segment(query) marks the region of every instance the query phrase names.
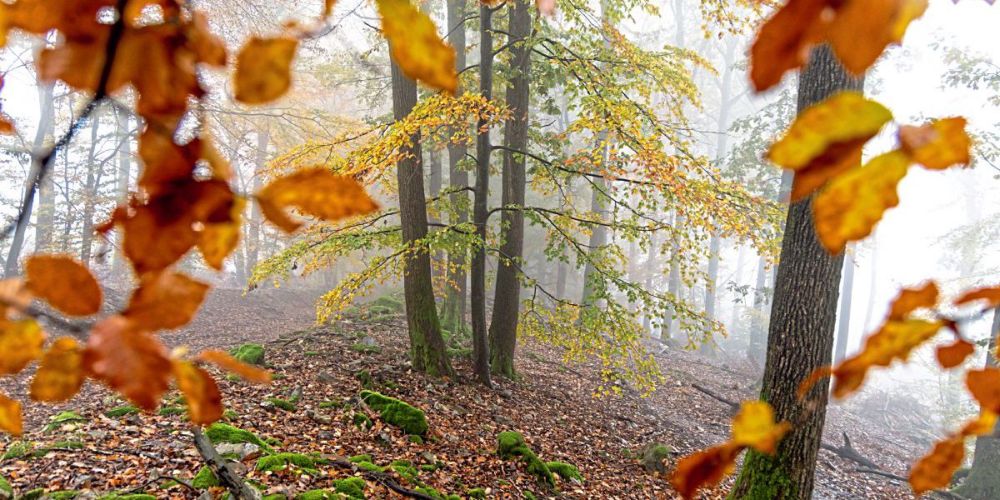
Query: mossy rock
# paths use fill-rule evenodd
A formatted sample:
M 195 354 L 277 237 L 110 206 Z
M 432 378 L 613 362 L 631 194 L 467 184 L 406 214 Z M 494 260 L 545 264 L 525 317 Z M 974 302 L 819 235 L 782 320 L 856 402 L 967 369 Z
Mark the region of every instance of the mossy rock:
M 385 309 L 392 313 L 402 313 L 405 309 L 405 305 L 403 301 L 398 298 L 391 295 L 384 295 L 379 297 L 370 304 L 369 309 L 376 308 L 376 307 Z
M 4 498 L 8 499 L 10 498 L 14 498 L 14 492 L 12 487 L 6 478 L 0 475 L 0 498 Z
M 353 500 L 361 500 L 365 499 L 365 493 L 366 484 L 365 480 L 359 477 L 350 477 L 333 481 L 334 489 L 336 492 L 344 495 Z
M 139 493 L 126 493 L 124 494 L 113 493 L 106 495 L 102 496 L 97 500 L 157 500 L 155 495 Z
M 201 489 L 205 489 L 216 486 L 219 486 L 220 483 L 218 478 L 212 470 L 207 466 L 203 466 L 198 472 L 192 480 L 191 484 L 196 488 Z
M 368 430 L 373 427 L 374 423 L 366 414 L 359 412 L 355 412 L 352 418 L 353 425 L 363 430 Z
M 87 422 L 88 419 L 80 415 L 74 411 L 63 411 L 49 418 L 49 422 L 43 429 L 44 432 L 50 432 L 68 424 Z
M 433 472 L 435 471 L 440 467 L 436 464 L 423 464 L 419 467 L 421 471 L 428 472 Z
M 380 473 L 385 472 L 386 468 L 375 464 L 369 461 L 365 461 L 361 462 L 356 462 L 355 464 L 359 469 L 364 470 L 370 472 L 375 472 Z
M 352 351 L 357 352 L 363 354 L 377 354 L 381 352 L 381 347 L 377 345 L 369 344 L 359 342 L 351 345 L 350 348 Z
M 181 406 L 164 406 L 158 410 L 157 414 L 161 416 L 176 416 L 185 414 L 187 410 Z
M 415 444 L 424 444 L 424 440 L 421 436 L 417 435 L 409 435 L 408 438 L 409 442 Z
M 343 496 L 333 491 L 316 489 L 297 494 L 294 498 L 296 500 L 339 500 L 343 499 Z
M 523 437 L 520 433 L 512 431 L 507 431 L 499 433 L 497 438 L 498 442 L 497 453 L 500 458 L 505 459 L 509 459 L 519 455 L 515 451 L 522 447 L 527 447 Z
M 413 466 L 412 462 L 405 460 L 395 460 L 390 464 L 390 468 L 394 471 L 401 477 L 414 484 L 420 484 L 418 478 L 419 474 L 419 470 Z
M 415 435 L 424 435 L 429 427 L 424 412 L 409 404 L 397 399 L 383 395 L 377 392 L 365 390 L 360 393 L 360 397 L 369 407 L 378 412 L 381 418 L 387 423 L 402 429 L 405 433 Z
M 24 458 L 32 454 L 34 450 L 34 446 L 30 443 L 26 441 L 13 441 L 7 445 L 5 451 L 0 460 L 17 459 Z
M 258 446 L 267 453 L 274 453 L 273 449 L 269 444 L 253 433 L 224 423 L 214 423 L 207 429 L 206 434 L 213 444 L 226 443 L 232 443 L 236 444 L 243 443 L 251 443 Z
M 670 456 L 672 451 L 669 447 L 661 443 L 654 442 L 646 445 L 640 450 L 638 454 L 640 462 L 648 472 L 665 473 L 667 470 L 664 460 Z
M 265 351 L 263 345 L 252 343 L 247 343 L 233 349 L 231 353 L 236 359 L 244 363 L 260 366 L 263 366 L 265 362 Z
M 239 416 L 238 413 L 230 409 L 226 409 L 222 414 L 222 418 L 231 421 L 236 419 L 240 417 Z
M 279 453 L 277 454 L 261 457 L 256 464 L 256 469 L 260 471 L 274 471 L 285 470 L 293 466 L 295 466 L 311 473 L 317 470 L 316 462 L 309 456 L 296 453 Z
M 552 462 L 546 462 L 546 466 L 552 473 L 557 475 L 564 480 L 573 480 L 583 482 L 583 477 L 580 473 L 577 467 L 572 464 L 563 462 L 554 461 Z
M 126 416 L 140 413 L 140 409 L 132 405 L 121 405 L 108 410 L 104 413 L 106 417 L 113 418 L 118 418 Z
M 36 488 L 29 491 L 19 498 L 19 500 L 37 500 L 43 498 L 45 494 L 45 488 Z
M 484 488 L 473 488 L 466 491 L 466 496 L 471 499 L 486 499 L 486 492 Z
M 497 454 L 503 459 L 508 459 L 519 458 L 527 464 L 527 472 L 535 476 L 541 482 L 551 487 L 555 487 L 555 479 L 545 462 L 541 461 L 525 442 L 523 436 L 519 433 L 511 431 L 501 432 L 498 436 Z
M 348 461 L 352 463 L 368 462 L 372 462 L 372 456 L 369 454 L 360 454 L 349 457 Z
M 342 403 L 334 401 L 324 401 L 319 403 L 318 408 L 323 409 L 333 409 L 340 408 L 344 406 Z
M 274 397 L 270 397 L 265 399 L 266 401 L 276 407 L 284 411 L 293 412 L 297 410 L 295 402 L 281 398 Z
M 58 491 L 52 492 L 46 495 L 49 499 L 54 500 L 71 500 L 75 498 L 80 495 L 80 492 L 73 490 L 62 490 Z
M 371 389 L 374 387 L 374 383 L 373 379 L 368 370 L 359 370 L 354 373 L 354 376 L 359 382 L 364 389 Z

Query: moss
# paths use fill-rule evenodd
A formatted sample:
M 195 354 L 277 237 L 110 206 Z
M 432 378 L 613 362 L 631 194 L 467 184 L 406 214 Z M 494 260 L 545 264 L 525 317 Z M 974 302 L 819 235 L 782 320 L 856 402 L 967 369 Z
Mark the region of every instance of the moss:
M 366 484 L 365 480 L 359 477 L 351 477 L 333 481 L 334 489 L 336 492 L 344 495 L 353 500 L 356 499 L 364 499 Z
M 321 353 L 317 351 L 306 351 L 305 350 L 304 355 L 308 357 L 313 357 L 320 356 Z
M 386 396 L 376 392 L 364 390 L 360 394 L 361 399 L 374 410 L 378 412 L 384 421 L 401 429 L 408 434 L 417 435 L 424 435 L 428 429 L 428 424 L 424 412 L 400 400 Z
M 358 468 L 367 471 L 380 473 L 385 472 L 386 468 L 375 464 L 369 461 L 359 462 L 355 464 Z
M 318 407 L 321 409 L 330 409 L 339 408 L 342 406 L 340 403 L 332 401 L 324 401 L 319 403 Z
M 219 480 L 213 471 L 207 466 L 203 466 L 198 472 L 192 480 L 191 484 L 196 488 L 201 489 L 205 489 L 216 486 L 220 484 Z
M 155 495 L 145 494 L 131 493 L 119 494 L 115 493 L 111 493 L 106 495 L 99 497 L 99 500 L 157 500 Z
M 371 303 L 369 309 L 377 307 L 386 309 L 388 312 L 401 313 L 404 311 L 405 307 L 404 303 L 399 298 L 389 295 L 384 295 L 379 297 Z
M 364 389 L 372 389 L 374 386 L 374 382 L 368 370 L 359 370 L 354 373 L 354 376 L 359 382 Z
M 290 400 L 274 397 L 270 397 L 265 400 L 270 403 L 276 407 L 285 411 L 292 412 L 296 411 L 297 408 L 295 403 Z
M 275 471 L 287 469 L 293 465 L 309 472 L 316 472 L 316 462 L 309 456 L 296 453 L 279 453 L 277 454 L 261 457 L 256 464 L 256 469 L 260 471 Z
M 241 362 L 260 366 L 264 365 L 265 359 L 265 353 L 263 345 L 252 343 L 246 343 L 232 350 L 231 353 L 235 358 Z
M 409 435 L 408 438 L 409 442 L 416 444 L 423 444 L 424 442 L 423 438 L 421 436 L 417 435 Z
M 157 411 L 158 415 L 163 416 L 174 416 L 181 415 L 186 413 L 186 408 L 179 406 L 164 406 Z
M 71 500 L 75 498 L 81 494 L 77 491 L 73 490 L 62 490 L 49 493 L 49 494 L 46 496 L 52 500 Z
M 421 471 L 429 472 L 433 472 L 437 470 L 439 468 L 437 464 L 423 464 L 419 466 Z
M 49 418 L 49 423 L 43 428 L 44 432 L 50 432 L 63 426 L 64 425 L 74 423 L 83 423 L 87 421 L 86 418 L 73 411 L 63 411 Z
M 282 493 L 275 493 L 277 494 L 264 495 L 261 500 L 287 500 L 287 495 L 286 495 Z
M 465 492 L 466 496 L 472 499 L 486 499 L 486 492 L 484 488 L 473 488 L 469 489 Z
M 564 480 L 572 480 L 583 481 L 583 478 L 577 467 L 571 464 L 563 462 L 553 461 L 555 462 L 546 462 L 547 468 L 553 473 L 557 475 Z
M 525 490 L 524 492 L 524 496 L 525 500 L 537 500 L 537 497 L 531 491 Z
M 729 499 L 749 500 L 787 498 L 798 498 L 795 489 L 782 464 L 780 457 L 776 457 L 750 450 L 745 457 L 743 466 L 729 495 Z
M 503 459 L 510 459 L 517 455 L 514 450 L 527 445 L 526 444 L 523 437 L 520 433 L 511 431 L 498 433 L 498 441 L 497 454 Z
M 538 480 L 550 486 L 555 486 L 555 480 L 546 463 L 541 461 L 537 456 L 526 444 L 521 434 L 513 431 L 501 432 L 498 436 L 497 454 L 503 459 L 512 459 L 518 457 L 527 464 L 527 472 L 536 476 Z
M 21 496 L 19 500 L 37 500 L 42 498 L 45 494 L 44 488 L 37 488 L 27 492 L 22 496 Z
M 390 464 L 390 468 L 394 471 L 401 477 L 414 484 L 420 484 L 419 479 L 418 481 L 419 472 L 410 461 L 404 460 L 395 460 Z
M 213 444 L 224 443 L 251 443 L 256 445 L 268 453 L 274 453 L 273 448 L 258 436 L 250 432 L 227 424 L 219 423 L 214 423 L 207 429 L 206 434 Z
M 359 343 L 353 343 L 350 347 L 351 350 L 359 353 L 366 354 L 376 354 L 381 352 L 381 348 L 377 345 L 373 345 L 357 342 Z
M 353 423 L 355 426 L 364 430 L 367 430 L 373 427 L 374 423 L 368 416 L 363 413 L 359 412 L 355 412 L 352 419 Z
M 372 462 L 372 458 L 370 454 L 360 454 L 351 457 L 347 460 L 352 463 L 368 462 Z
M 43 447 L 30 451 L 30 455 L 36 458 L 40 458 L 43 457 L 51 451 L 58 449 L 67 449 L 78 450 L 84 448 L 84 442 L 64 440 L 55 442 L 48 446 Z
M 5 498 L 14 498 L 14 492 L 12 487 L 5 477 L 0 476 L 0 497 Z
M 131 405 L 121 405 L 106 411 L 105 416 L 112 418 L 119 418 L 124 416 L 136 414 L 140 412 L 139 408 Z
M 295 500 L 338 500 L 342 497 L 336 493 L 326 490 L 311 490 L 299 494 L 295 496 Z
M 671 449 L 665 445 L 655 442 L 645 445 L 639 452 L 640 460 L 644 468 L 650 472 L 654 472 L 665 473 L 666 471 L 664 460 L 669 457 L 671 453 Z
M 32 454 L 34 447 L 32 444 L 26 441 L 13 441 L 7 445 L 5 452 L 0 459 L 4 460 L 13 459 L 20 459 Z
M 226 409 L 222 414 L 222 418 L 231 421 L 236 419 L 240 416 L 236 412 L 230 409 Z

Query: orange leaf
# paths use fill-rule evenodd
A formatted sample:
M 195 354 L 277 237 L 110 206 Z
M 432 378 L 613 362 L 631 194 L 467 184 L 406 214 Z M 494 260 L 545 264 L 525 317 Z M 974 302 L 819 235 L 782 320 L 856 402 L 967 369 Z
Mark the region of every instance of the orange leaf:
M 750 77 L 757 91 L 762 91 L 777 85 L 787 71 L 800 67 L 806 62 L 812 46 L 822 38 L 822 33 L 818 28 L 820 17 L 829 5 L 829 0 L 789 0 L 787 4 L 775 12 L 761 27 L 751 49 Z
M 37 322 L 29 318 L 16 321 L 0 320 L 0 374 L 12 374 L 20 372 L 31 362 L 38 358 L 41 354 L 45 336 Z
M 839 59 L 847 70 L 855 74 L 859 75 L 872 66 L 889 45 L 900 43 L 910 22 L 922 15 L 927 7 L 927 0 L 849 0 L 842 3 L 835 16 L 826 28 L 827 38 Z
M 334 7 L 336 3 L 336 0 L 324 0 L 324 5 L 322 13 L 322 17 L 326 18 L 331 14 Z
M 927 491 L 947 487 L 954 473 L 961 465 L 964 455 L 964 439 L 960 436 L 953 436 L 936 444 L 932 451 L 917 462 L 911 470 L 909 481 L 915 494 L 919 495 Z
M 71 257 L 59 255 L 33 255 L 25 262 L 26 285 L 31 292 L 65 314 L 75 316 L 83 316 L 97 313 L 101 307 L 103 296 L 98 282 L 87 268 Z
M 971 139 L 965 131 L 966 121 L 963 117 L 936 120 L 921 127 L 909 126 L 901 126 L 899 132 L 899 139 L 903 149 L 916 162 L 929 169 L 938 170 L 947 168 L 957 164 L 968 165 L 970 160 Z
M 377 9 L 382 19 L 382 29 L 384 37 L 388 40 L 392 58 L 406 76 L 434 88 L 454 94 L 458 84 L 458 78 L 455 66 L 456 55 L 454 49 L 441 39 L 433 22 L 425 13 L 416 8 L 410 0 L 376 0 Z
M 83 362 L 88 371 L 96 378 L 102 381 L 126 397 L 139 407 L 150 411 L 156 408 L 163 394 L 167 391 L 172 365 L 165 348 L 156 337 L 148 332 L 139 329 L 126 318 L 122 316 L 112 316 L 97 323 L 91 331 L 84 354 Z
M 291 87 L 291 67 L 298 45 L 298 40 L 291 38 L 265 38 L 253 37 L 243 47 L 237 56 L 236 70 L 234 83 L 236 100 L 249 104 L 260 104 L 270 102 L 284 95 Z
M 869 235 L 886 210 L 898 205 L 897 186 L 907 172 L 911 160 L 903 153 L 896 151 L 875 157 L 865 167 L 852 169 L 832 179 L 813 201 L 813 211 L 817 235 L 824 247 L 831 253 L 842 252 L 847 242 L 860 240 Z
M 200 353 L 196 359 L 214 364 L 224 370 L 234 373 L 244 379 L 256 383 L 267 383 L 271 381 L 271 376 L 269 372 L 251 365 L 243 363 L 237 360 L 229 354 L 220 350 L 208 350 Z
M 20 436 L 23 432 L 23 422 L 21 412 L 21 404 L 17 402 L 0 393 L 0 429 L 15 436 Z
M 156 273 L 149 273 L 142 276 L 140 283 L 130 300 L 128 307 L 122 314 L 134 323 L 136 327 L 147 330 L 170 329 L 178 328 L 192 321 L 210 286 L 180 273 L 163 271 Z
M 192 422 L 198 424 L 209 424 L 220 419 L 223 413 L 222 398 L 216 383 L 206 371 L 186 361 L 176 360 L 173 363 L 173 372 L 179 388 L 186 396 L 189 412 L 189 417 Z
M 963 339 L 957 339 L 954 343 L 937 347 L 936 356 L 939 363 L 943 368 L 948 369 L 956 367 L 962 364 L 975 350 L 973 344 Z
M 777 444 L 790 428 L 789 422 L 774 423 L 774 411 L 768 403 L 761 401 L 747 401 L 742 403 L 739 413 L 734 417 L 732 425 L 732 442 L 738 445 L 751 447 L 763 453 L 774 454 Z
M 292 232 L 302 224 L 289 218 L 285 212 L 285 208 L 294 206 L 305 213 L 328 221 L 333 221 L 352 216 L 368 214 L 378 209 L 378 205 L 369 197 L 362 186 L 350 177 L 336 175 L 324 168 L 310 168 L 276 179 L 256 194 L 259 205 L 265 217 L 286 232 Z
M 970 392 L 983 409 L 995 413 L 1000 413 L 1000 369 L 991 367 L 987 367 L 980 370 L 970 370 L 966 376 L 966 385 Z
M 989 287 L 968 291 L 954 301 L 954 305 L 959 306 L 984 299 L 987 302 L 983 305 L 988 308 L 994 308 L 1000 305 L 1000 287 Z
M 55 340 L 48 350 L 42 357 L 39 369 L 31 383 L 30 392 L 32 400 L 46 402 L 58 402 L 65 401 L 73 397 L 79 390 L 84 380 L 82 349 L 74 339 L 69 337 L 62 337 Z
M 834 379 L 832 392 L 835 398 L 842 398 L 860 388 L 869 369 L 874 366 L 888 366 L 895 360 L 905 361 L 911 351 L 931 338 L 941 329 L 942 323 L 938 321 L 929 321 L 914 319 L 905 320 L 889 320 L 874 334 L 867 339 L 863 350 L 855 356 L 845 360 L 833 369 Z
M 11 310 L 23 311 L 31 304 L 32 296 L 25 286 L 23 280 L 16 278 L 0 279 L 0 319 L 7 319 Z
M 182 146 L 175 144 L 172 134 L 165 133 L 156 127 L 147 127 L 140 137 L 138 151 L 144 166 L 138 182 L 139 186 L 145 188 L 150 194 L 155 195 L 161 185 L 190 178 L 194 172 L 196 163 L 201 156 L 202 145 L 200 140 L 195 139 Z
M 892 303 L 890 311 L 889 319 L 896 320 L 904 319 L 908 315 L 916 310 L 924 308 L 932 308 L 936 305 L 939 293 L 937 285 L 932 281 L 928 281 L 919 288 L 907 288 L 902 290 Z
M 791 198 L 793 202 L 802 199 L 834 177 L 860 164 L 862 147 L 870 139 L 875 136 L 892 117 L 888 109 L 876 102 L 866 99 L 858 92 L 841 92 L 804 110 L 781 139 L 772 145 L 768 152 L 768 158 L 779 166 L 796 172 Z
M 236 197 L 231 210 L 231 221 L 205 225 L 197 244 L 199 250 L 208 265 L 217 270 L 223 270 L 224 261 L 238 245 L 242 223 L 242 215 L 247 201 L 242 197 Z
M 714 485 L 718 483 L 735 469 L 735 460 L 744 447 L 730 443 L 725 443 L 685 457 L 679 461 L 671 476 L 670 481 L 675 490 L 686 499 L 693 498 L 695 493 L 701 488 Z
M 976 418 L 971 420 L 964 425 L 960 432 L 960 436 L 980 436 L 989 435 L 994 432 L 998 418 L 997 414 L 989 410 L 983 410 Z

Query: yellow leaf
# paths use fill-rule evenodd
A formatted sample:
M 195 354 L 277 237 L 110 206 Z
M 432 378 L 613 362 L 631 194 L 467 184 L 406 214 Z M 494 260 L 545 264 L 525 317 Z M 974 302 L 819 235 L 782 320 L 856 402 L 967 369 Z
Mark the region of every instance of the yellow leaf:
M 21 412 L 21 406 L 19 402 L 15 401 L 0 393 L 0 429 L 15 436 L 20 436 L 23 432 L 23 424 Z
M 873 64 L 889 45 L 900 43 L 907 28 L 912 21 L 922 16 L 927 7 L 927 0 L 849 0 L 842 3 L 835 16 L 826 28 L 827 38 L 844 67 L 854 74 L 861 74 Z
M 84 265 L 69 256 L 57 255 L 33 255 L 25 262 L 26 285 L 31 292 L 65 314 L 76 316 L 90 315 L 99 312 L 103 298 L 101 289 L 96 279 Z
M 197 424 L 209 424 L 221 418 L 223 411 L 221 395 L 217 385 L 208 373 L 187 361 L 175 360 L 173 364 L 173 372 L 180 390 L 186 397 L 190 420 Z
M 352 216 L 368 214 L 378 209 L 378 205 L 368 196 L 363 187 L 350 177 L 336 175 L 324 168 L 309 168 L 277 179 L 256 194 L 256 198 L 264 216 L 273 223 L 287 232 L 295 231 L 301 224 L 286 216 L 285 209 L 289 207 L 295 207 L 305 213 L 325 220 L 332 221 Z
M 887 108 L 876 102 L 866 99 L 858 92 L 842 92 L 806 109 L 799 115 L 781 140 L 772 145 L 768 153 L 768 158 L 779 166 L 796 172 L 792 195 L 793 202 L 802 199 L 834 177 L 860 163 L 861 148 L 871 138 L 893 117 Z
M 936 120 L 924 126 L 904 126 L 899 128 L 899 139 L 903 150 L 910 155 L 913 161 L 933 170 L 945 169 L 957 164 L 968 165 L 970 160 L 971 139 L 965 131 L 966 119 L 959 117 Z
M 932 308 L 936 305 L 939 294 L 939 289 L 934 281 L 929 281 L 917 288 L 904 288 L 893 301 L 890 307 L 889 319 L 896 320 L 902 320 L 915 311 L 919 309 L 925 309 Z
M 896 190 L 897 185 L 907 173 L 910 161 L 906 154 L 898 150 L 875 157 L 865 167 L 851 169 L 829 181 L 826 186 L 816 197 L 813 204 L 813 211 L 817 235 L 825 248 L 832 253 L 840 253 L 848 242 L 859 240 L 869 235 L 886 210 L 897 205 L 899 201 Z
M 441 39 L 433 22 L 427 15 L 419 10 L 408 0 L 375 0 L 382 20 L 382 31 L 389 44 L 392 57 L 404 74 L 429 86 L 454 94 L 458 85 L 458 81 L 455 65 L 455 53 L 453 48 Z
M 291 67 L 299 41 L 292 38 L 265 38 L 253 37 L 243 47 L 238 54 L 234 85 L 235 89 L 235 97 L 238 101 L 249 104 L 260 104 L 270 102 L 284 95 L 291 86 Z
M 69 337 L 61 337 L 54 342 L 43 356 L 38 370 L 31 384 L 30 391 L 32 400 L 47 402 L 59 402 L 68 400 L 78 392 L 84 380 L 84 374 L 82 362 L 82 350 L 76 341 Z
M 789 430 L 790 426 L 787 422 L 775 423 L 773 409 L 768 403 L 761 401 L 747 401 L 742 403 L 739 413 L 734 417 L 732 425 L 732 442 L 739 445 L 750 446 L 761 452 L 770 454 L 774 453 L 778 442 L 785 433 Z
M 853 357 L 849 358 L 833 369 L 834 381 L 832 392 L 835 397 L 842 398 L 860 388 L 869 369 L 874 366 L 889 366 L 893 360 L 906 360 L 911 351 L 934 336 L 942 326 L 941 321 L 929 321 L 917 319 L 887 320 L 880 330 L 867 339 L 863 350 Z
M 197 246 L 207 264 L 218 271 L 223 269 L 224 261 L 238 245 L 242 224 L 242 214 L 245 208 L 246 202 L 245 198 L 237 195 L 231 209 L 231 220 L 226 222 L 205 224 L 204 229 L 201 233 Z
M 998 415 L 992 411 L 988 410 L 983 410 L 976 418 L 971 420 L 964 425 L 960 432 L 961 436 L 980 436 L 989 435 L 994 432 L 998 419 Z
M 25 319 L 16 321 L 0 321 L 0 370 L 0 374 L 16 374 L 41 355 L 44 341 L 44 334 L 35 319 Z

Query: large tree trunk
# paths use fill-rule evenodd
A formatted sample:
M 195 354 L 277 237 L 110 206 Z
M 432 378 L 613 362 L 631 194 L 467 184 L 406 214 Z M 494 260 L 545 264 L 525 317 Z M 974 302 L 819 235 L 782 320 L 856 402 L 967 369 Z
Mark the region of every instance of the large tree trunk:
M 116 181 L 116 197 L 120 205 L 127 203 L 130 183 L 131 161 L 131 137 L 129 112 L 117 108 L 115 112 L 118 138 L 121 142 L 118 151 L 118 168 Z M 112 279 L 118 279 L 123 276 L 126 260 L 123 251 L 114 251 L 112 257 Z
M 850 325 L 852 305 L 852 296 L 855 267 L 855 261 L 852 253 L 848 252 L 845 257 L 841 290 L 840 295 L 840 305 L 838 317 L 838 323 L 834 354 L 834 362 L 838 363 L 846 357 L 847 350 L 850 331 Z
M 410 343 L 410 355 L 413 369 L 433 375 L 451 375 L 452 371 L 440 328 L 434 296 L 431 275 L 430 256 L 426 248 L 413 248 L 404 254 L 404 296 Z M 397 177 L 403 244 L 408 246 L 421 245 L 428 232 L 428 225 L 419 132 L 410 137 L 411 144 L 406 156 L 397 162 Z M 416 82 L 403 74 L 394 61 L 391 65 L 393 100 L 393 112 L 395 120 L 401 120 L 407 117 L 417 102 Z
M 54 242 L 55 226 L 55 202 L 56 196 L 53 172 L 49 172 L 45 178 L 40 181 L 38 193 L 39 208 L 36 220 L 35 243 L 35 250 L 39 252 L 50 251 Z M 39 126 L 34 141 L 32 150 L 36 153 L 54 141 L 54 107 L 53 84 L 40 84 L 38 88 L 40 103 L 40 111 Z
M 517 266 L 523 251 L 524 215 L 521 210 L 509 210 L 524 205 L 526 185 L 525 172 L 525 155 L 513 151 L 527 151 L 530 97 L 529 91 L 530 73 L 530 48 L 527 42 L 532 27 L 531 10 L 526 0 L 515 0 L 509 11 L 509 29 L 512 74 L 507 88 L 506 99 L 511 115 L 505 126 L 502 190 L 502 205 L 508 209 L 503 211 L 501 227 L 506 229 L 498 263 L 493 313 L 490 328 L 490 360 L 492 373 L 510 378 L 515 376 L 514 360 L 519 313 L 521 285 Z
M 467 332 L 466 324 L 468 285 L 468 276 L 465 268 L 468 257 L 468 249 L 462 248 L 449 252 L 448 280 L 449 284 L 443 306 L 443 326 L 454 333 Z M 466 33 L 465 24 L 466 0 L 449 0 L 447 4 L 448 28 L 448 41 L 456 50 L 456 69 L 460 71 L 466 66 Z M 469 181 L 468 172 L 459 165 L 467 156 L 467 146 L 463 143 L 449 143 L 448 149 L 449 167 L 449 181 L 451 189 L 460 189 L 468 187 Z M 468 196 L 465 191 L 450 194 L 450 200 L 457 213 L 456 221 L 449 221 L 453 224 L 462 224 L 468 222 Z
M 812 495 L 816 459 L 821 441 L 829 390 L 826 384 L 817 384 L 806 396 L 807 403 L 802 403 L 796 395 L 798 386 L 814 369 L 830 364 L 843 255 L 830 256 L 817 240 L 811 210 L 813 196 L 790 205 L 785 228 L 771 314 L 766 362 L 761 397 L 774 407 L 777 419 L 793 422 L 794 426 L 781 442 L 774 456 L 751 451 L 747 456 L 731 495 L 735 498 L 809 499 Z M 799 77 L 798 112 L 840 90 L 863 90 L 863 79 L 851 78 L 839 63 L 827 45 L 813 50 L 811 59 Z
M 597 278 L 596 273 L 596 268 L 591 259 L 601 259 L 600 255 L 607 244 L 607 227 L 600 224 L 594 224 L 591 229 L 591 233 L 587 248 L 589 253 L 584 269 L 581 305 L 586 308 L 594 305 L 595 286 Z M 596 220 L 605 223 L 608 215 L 607 204 L 605 193 L 608 188 L 607 181 L 602 177 L 595 177 L 593 181 L 591 203 L 591 211 Z M 604 144 L 603 159 L 602 164 L 606 165 L 609 158 L 609 147 L 607 143 L 607 132 L 602 132 L 598 135 L 597 144 Z
M 99 167 L 96 157 L 96 151 L 100 126 L 100 116 L 97 109 L 91 116 L 91 126 L 90 143 L 87 160 L 87 166 L 84 195 L 84 204 L 82 218 L 80 260 L 88 266 L 92 255 L 92 248 L 94 228 L 93 223 L 96 202 L 99 195 Z
M 965 498 L 973 500 L 993 500 L 1000 497 L 1000 445 L 1000 423 L 995 427 L 992 435 L 976 437 L 975 448 L 972 465 L 966 478 L 955 492 Z M 1000 330 L 1000 308 L 996 308 L 994 312 L 991 335 L 985 363 L 985 367 L 998 367 L 998 361 L 995 356 Z
M 485 118 L 480 118 L 477 124 L 477 158 L 475 192 L 474 196 L 473 219 L 480 244 L 472 251 L 471 268 L 471 286 L 470 295 L 473 338 L 473 358 L 474 370 L 481 382 L 487 385 L 491 385 L 490 376 L 488 334 L 486 320 L 486 226 L 488 214 L 490 155 L 492 148 Z M 486 100 L 492 100 L 493 44 L 492 39 L 492 8 L 485 4 L 480 4 L 480 93 Z
M 766 260 L 762 255 L 758 260 L 755 284 L 753 290 L 754 295 L 753 304 L 753 308 L 754 314 L 751 322 L 747 354 L 747 359 L 758 367 L 763 360 L 764 348 L 766 343 L 765 318 L 767 313 L 766 308 L 767 300 L 767 296 L 765 288 L 767 283 L 767 271 Z

